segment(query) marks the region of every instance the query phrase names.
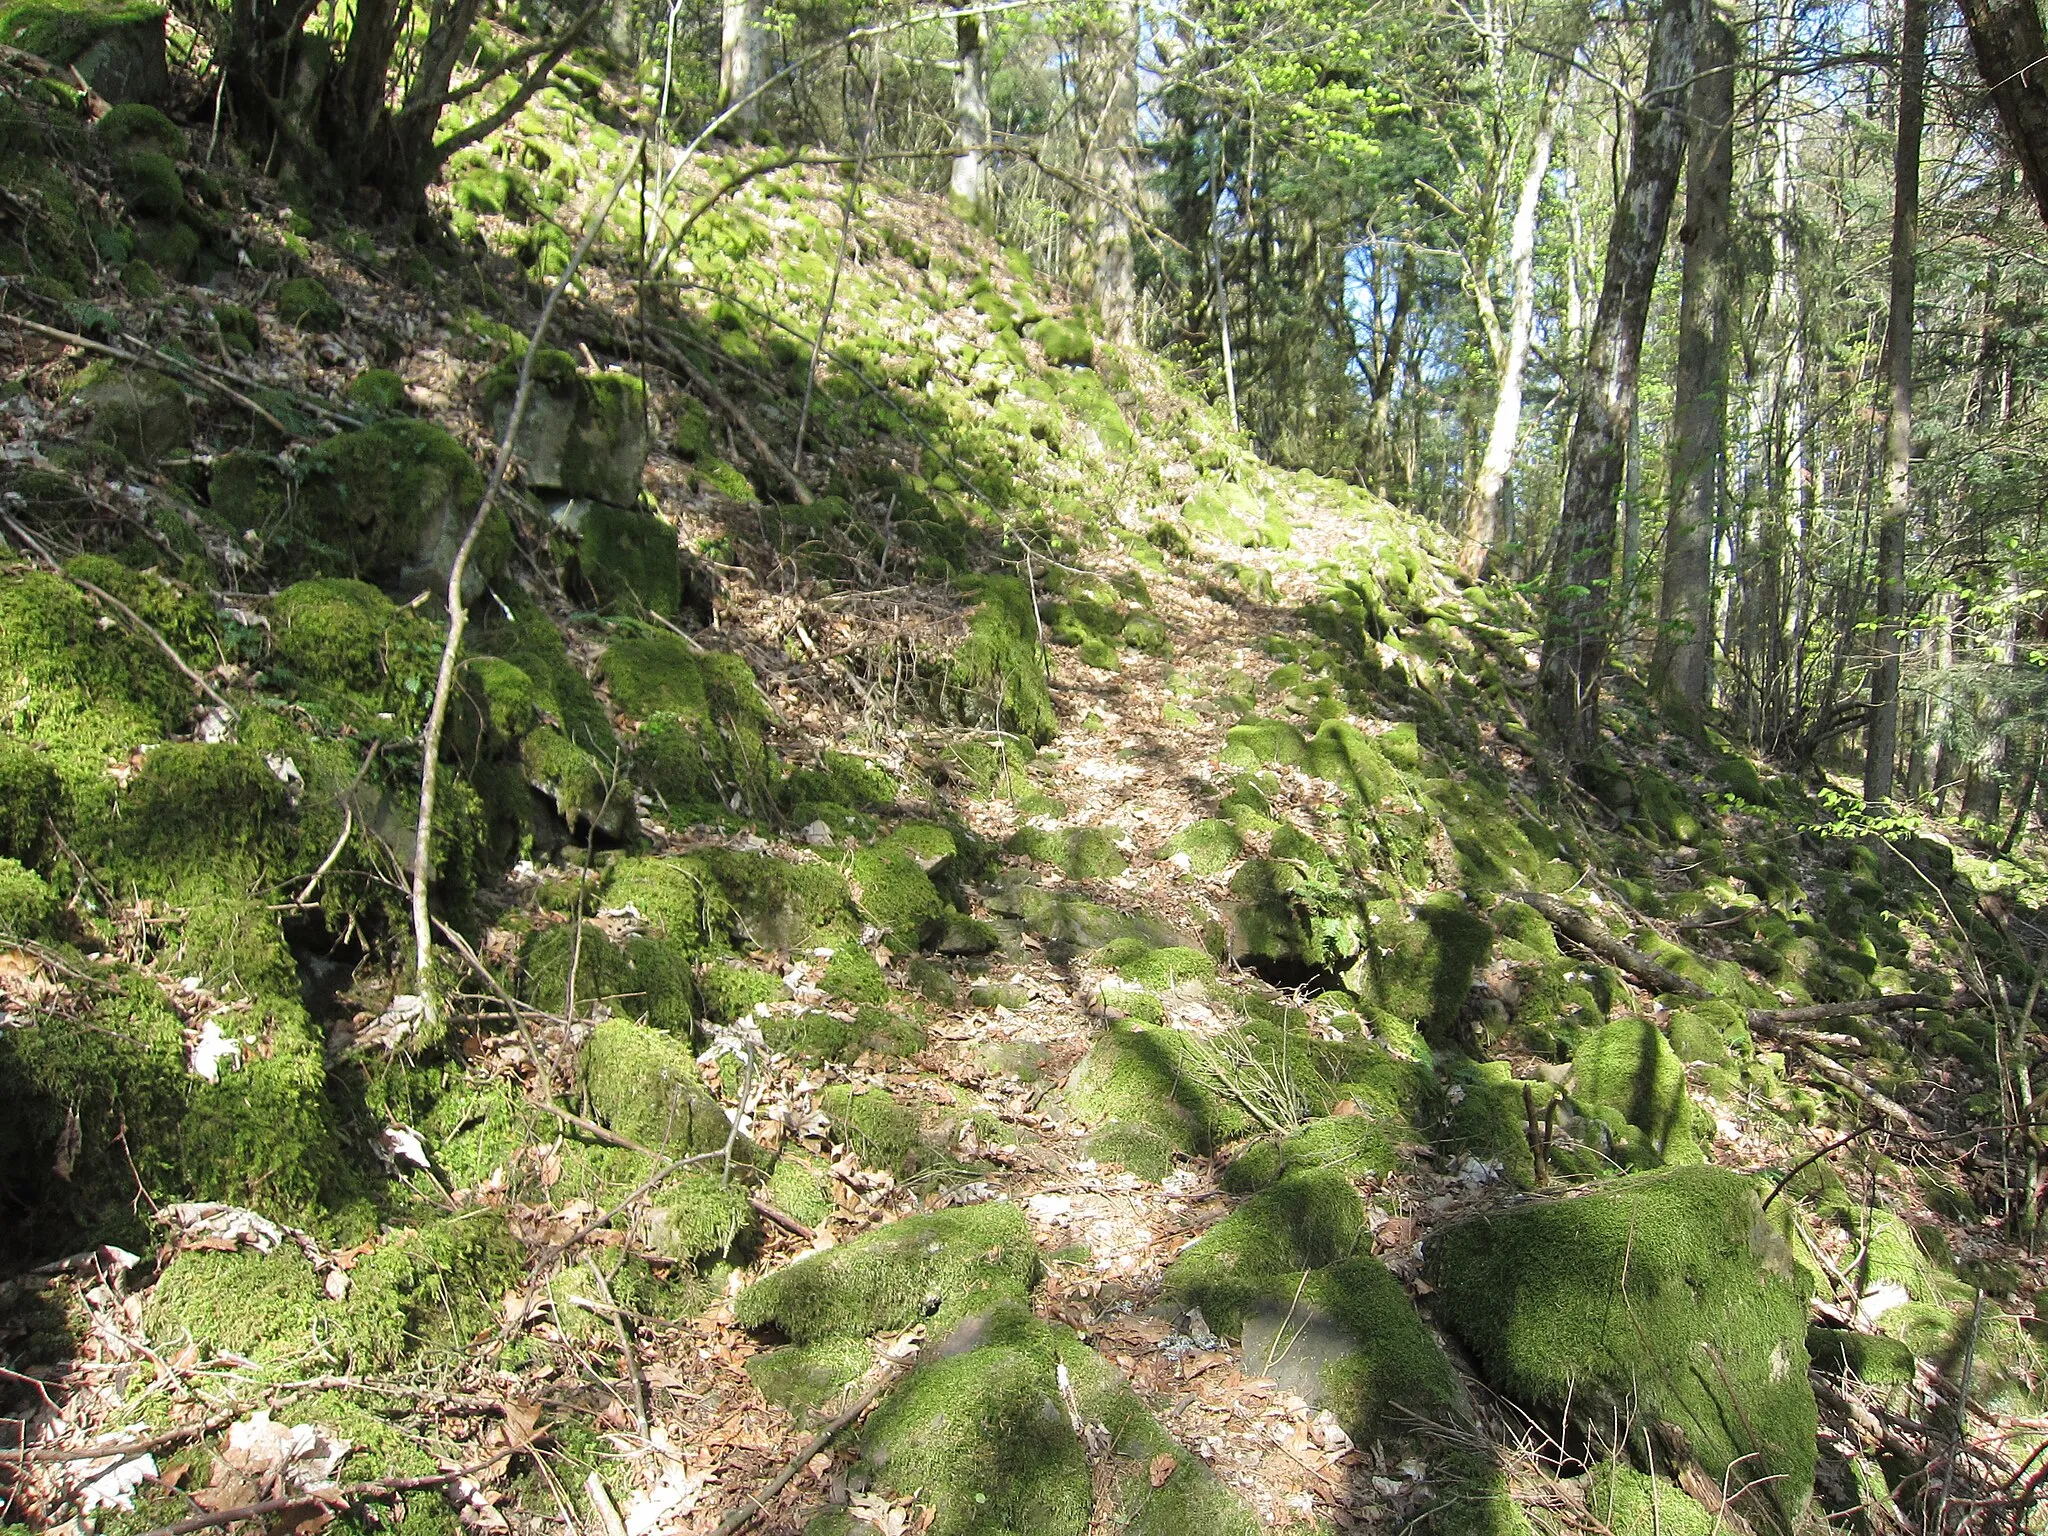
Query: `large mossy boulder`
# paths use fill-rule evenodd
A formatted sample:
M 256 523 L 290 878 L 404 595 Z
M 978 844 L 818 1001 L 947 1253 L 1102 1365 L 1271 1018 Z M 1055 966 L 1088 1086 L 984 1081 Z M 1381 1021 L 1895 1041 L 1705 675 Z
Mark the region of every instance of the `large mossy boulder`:
M 633 1020 L 612 1017 L 597 1023 L 579 1061 L 581 1080 L 595 1116 L 609 1128 L 648 1149 L 676 1156 L 721 1152 L 731 1130 L 725 1113 L 704 1089 L 690 1041 Z M 734 1156 L 737 1161 L 753 1161 L 761 1155 L 744 1136 L 734 1140 Z
M 575 497 L 554 510 L 553 521 L 572 541 L 566 572 L 570 587 L 599 611 L 633 613 L 643 609 L 671 619 L 681 610 L 682 572 L 676 528 L 651 513 Z
M 571 354 L 546 349 L 534 359 L 528 400 L 514 447 L 525 464 L 527 483 L 535 489 L 627 507 L 637 503 L 648 449 L 644 385 L 629 373 L 579 372 Z M 509 364 L 488 376 L 483 390 L 494 433 L 502 437 L 511 415 L 518 387 L 518 366 Z
M 1584 1033 L 1573 1056 L 1573 1092 L 1582 1107 L 1606 1122 L 1613 1136 L 1609 1154 L 1628 1166 L 1641 1169 L 1703 1160 L 1693 1134 L 1693 1112 L 1686 1085 L 1684 1064 L 1654 1022 L 1647 1018 L 1619 1018 Z
M 1737 1501 L 1754 1523 L 1785 1532 L 1796 1526 L 1811 1494 L 1816 1453 L 1816 1406 L 1807 1376 L 1806 1299 L 1793 1254 L 1765 1218 L 1753 1182 L 1733 1171 L 1696 1167 L 1628 1177 L 1571 1197 L 1546 1200 L 1475 1218 L 1430 1238 L 1426 1270 L 1438 1318 L 1471 1350 L 1490 1386 L 1544 1414 L 1571 1414 L 1579 1431 L 1599 1435 L 1630 1422 L 1654 1435 L 1661 1466 L 1695 1462 L 1711 1480 L 1747 1488 Z M 1641 1433 L 1618 1452 L 1640 1453 Z
M 674 813 L 702 806 L 763 810 L 771 801 L 775 768 L 764 734 L 771 718 L 753 673 L 744 660 L 733 654 L 700 650 L 676 635 L 652 632 L 617 641 L 604 652 L 600 670 L 617 710 L 641 726 L 632 753 L 636 779 Z
M 98 95 L 113 103 L 156 102 L 167 96 L 169 83 L 165 54 L 165 7 L 136 0 L 13 0 L 0 6 L 0 42 L 40 56 L 56 65 L 74 67 Z
M 209 490 L 214 522 L 231 531 L 254 530 L 263 542 L 265 564 L 282 576 L 351 576 L 401 593 L 443 592 L 453 561 L 483 492 L 483 479 L 467 449 L 444 429 L 427 422 L 398 417 L 331 438 L 307 453 L 292 476 L 266 457 L 248 452 L 227 455 L 215 466 Z M 513 550 L 510 526 L 501 508 L 493 508 L 469 558 L 463 592 L 472 602 L 501 571 Z

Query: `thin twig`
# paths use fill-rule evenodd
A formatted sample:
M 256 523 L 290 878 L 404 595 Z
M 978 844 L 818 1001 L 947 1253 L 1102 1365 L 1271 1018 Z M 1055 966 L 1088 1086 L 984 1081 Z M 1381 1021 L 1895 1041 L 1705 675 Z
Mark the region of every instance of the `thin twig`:
M 775 1497 L 810 1460 L 824 1450 L 875 1401 L 894 1379 L 901 1366 L 894 1361 L 886 1363 L 883 1372 L 864 1393 L 831 1421 L 787 1463 L 759 1492 L 747 1495 L 747 1503 L 727 1517 L 715 1530 L 714 1536 L 734 1536 L 766 1511 L 767 1502 Z

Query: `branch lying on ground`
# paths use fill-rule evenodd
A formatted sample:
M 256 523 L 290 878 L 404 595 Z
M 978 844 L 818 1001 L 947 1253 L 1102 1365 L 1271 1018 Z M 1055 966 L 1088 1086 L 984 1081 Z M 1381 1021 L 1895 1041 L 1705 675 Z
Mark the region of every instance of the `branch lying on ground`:
M 1513 891 L 1503 899 L 1527 905 L 1544 917 L 1558 932 L 1598 958 L 1617 967 L 1659 993 L 1676 993 L 1700 1000 L 1711 1000 L 1711 995 L 1703 986 L 1681 975 L 1623 942 L 1589 915 L 1554 896 L 1534 891 Z
M 1769 1010 L 1753 1009 L 1748 1011 L 1747 1020 L 1751 1027 L 1769 1030 L 1778 1025 L 1813 1022 L 1901 1011 L 1922 1010 L 1952 1011 L 1969 1006 L 1972 1000 L 1963 992 L 1949 995 L 1916 992 L 1890 994 L 1859 1000 L 1808 1005 Z
M 202 1513 L 147 1532 L 143 1536 L 185 1536 L 191 1532 L 234 1524 L 295 1510 L 343 1510 L 360 1504 L 385 1502 L 411 1492 L 436 1489 L 471 1478 L 530 1446 L 530 1439 L 506 1445 L 484 1460 L 469 1466 L 429 1476 L 347 1484 L 295 1496 L 275 1498 L 241 1506 Z

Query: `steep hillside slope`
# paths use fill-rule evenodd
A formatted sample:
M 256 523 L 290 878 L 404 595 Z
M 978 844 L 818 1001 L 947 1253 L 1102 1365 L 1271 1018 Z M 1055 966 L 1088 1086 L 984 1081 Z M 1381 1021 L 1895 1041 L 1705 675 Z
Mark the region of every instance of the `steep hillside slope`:
M 622 201 L 537 356 L 513 485 L 480 538 L 430 851 L 447 1016 L 422 1007 L 405 900 L 449 561 L 481 493 L 542 295 L 632 148 L 610 83 L 579 67 L 438 188 L 450 238 L 417 248 L 301 209 L 149 108 L 100 106 L 11 64 L 0 104 L 0 342 L 9 359 L 0 486 L 0 1186 L 7 1222 L 8 1519 L 133 1533 L 317 1495 L 352 1529 L 714 1531 L 762 1501 L 761 1529 L 1026 1533 L 1577 1525 L 1617 1532 L 1915 1524 L 1936 1505 L 2029 1521 L 2043 1410 L 2036 1286 L 2039 866 L 1987 858 L 1667 726 L 1623 678 L 1604 758 L 1566 776 L 1528 729 L 1535 632 L 1519 595 L 1455 581 L 1438 535 L 1360 490 L 1267 466 L 1153 356 L 1108 344 L 1024 264 L 918 195 L 869 187 L 842 262 L 843 183 L 766 149 L 694 160 L 660 207 Z

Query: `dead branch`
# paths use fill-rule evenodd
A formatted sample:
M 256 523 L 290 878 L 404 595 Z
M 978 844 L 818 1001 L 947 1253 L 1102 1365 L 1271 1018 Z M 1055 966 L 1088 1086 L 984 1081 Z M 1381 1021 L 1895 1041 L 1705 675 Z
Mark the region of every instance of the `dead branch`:
M 204 1512 L 147 1532 L 143 1536 L 186 1536 L 190 1532 L 219 1527 L 294 1510 L 315 1509 L 339 1510 L 366 1503 L 384 1502 L 410 1492 L 439 1488 L 469 1479 L 528 1447 L 531 1441 L 523 1440 L 503 1447 L 483 1461 L 461 1468 L 425 1477 L 394 1479 L 350 1484 L 294 1496 L 275 1498 L 233 1508 Z
M 1658 993 L 1674 993 L 1700 1000 L 1710 1000 L 1711 995 L 1704 987 L 1672 970 L 1623 942 L 1589 915 L 1552 895 L 1531 891 L 1510 892 L 1504 899 L 1526 904 L 1546 919 L 1553 928 L 1583 949 L 1632 976 Z
M 1971 1001 L 1966 994 L 1941 995 L 1932 993 L 1916 992 L 1883 995 L 1874 998 L 1773 1009 L 1748 1010 L 1747 1019 L 1751 1027 L 1769 1030 L 1780 1024 L 1806 1023 L 1911 1010 L 1953 1011 L 1969 1006 Z
M 767 1510 L 766 1506 L 811 1459 L 823 1451 L 876 1400 L 893 1381 L 901 1368 L 897 1362 L 888 1361 L 875 1382 L 857 1399 L 826 1425 L 757 1493 L 747 1495 L 747 1503 L 729 1515 L 716 1529 L 713 1536 L 734 1536 Z
M 1910 1111 L 1859 1075 L 1842 1066 L 1812 1047 L 1802 1045 L 1797 1048 L 1802 1058 L 1824 1077 L 1867 1103 L 1914 1134 L 1924 1136 L 1930 1134 L 1926 1126 Z

